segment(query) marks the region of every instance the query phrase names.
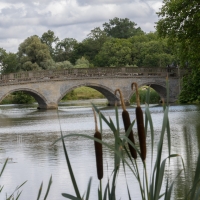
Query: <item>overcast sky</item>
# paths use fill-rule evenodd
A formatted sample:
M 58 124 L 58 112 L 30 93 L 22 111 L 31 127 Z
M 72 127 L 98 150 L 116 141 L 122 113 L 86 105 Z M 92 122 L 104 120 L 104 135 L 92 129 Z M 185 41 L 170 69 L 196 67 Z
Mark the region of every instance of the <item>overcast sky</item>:
M 162 0 L 0 0 L 0 47 L 5 49 L 8 52 L 17 52 L 18 46 L 28 37 L 34 35 L 41 37 L 43 33 L 51 29 L 60 40 L 67 38 L 74 38 L 80 42 L 87 37 L 91 30 L 97 27 L 102 27 L 103 23 L 107 22 L 115 17 L 122 18 L 127 18 L 134 22 L 146 32 L 155 31 L 154 27 L 155 23 L 158 19 L 156 13 L 162 5 Z

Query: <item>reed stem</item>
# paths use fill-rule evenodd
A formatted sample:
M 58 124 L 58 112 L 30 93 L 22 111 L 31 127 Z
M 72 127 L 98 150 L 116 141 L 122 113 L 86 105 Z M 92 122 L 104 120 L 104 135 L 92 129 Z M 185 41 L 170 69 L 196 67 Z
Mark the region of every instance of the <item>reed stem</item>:
M 145 200 L 145 196 L 144 191 L 142 187 L 140 176 L 140 174 L 138 168 L 137 161 L 138 160 L 134 159 L 137 173 L 138 180 L 139 184 L 142 197 L 143 200 Z
M 144 164 L 145 176 L 146 184 L 147 194 L 148 200 L 150 200 L 150 197 L 148 185 L 148 177 L 146 165 L 146 161 L 144 159 L 143 164 Z

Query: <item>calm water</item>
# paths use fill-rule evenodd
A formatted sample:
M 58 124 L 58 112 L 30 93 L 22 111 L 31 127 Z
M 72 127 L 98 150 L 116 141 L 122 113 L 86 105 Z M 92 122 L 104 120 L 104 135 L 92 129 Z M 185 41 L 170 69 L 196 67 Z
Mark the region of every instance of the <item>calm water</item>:
M 50 176 L 52 175 L 53 181 L 48 200 L 61 200 L 66 198 L 62 197 L 60 193 L 67 193 L 74 194 L 63 151 L 61 142 L 56 143 L 53 147 L 51 144 L 60 136 L 60 128 L 66 134 L 73 133 L 94 135 L 94 122 L 92 110 L 90 105 L 77 106 L 80 104 L 62 105 L 59 107 L 58 112 L 54 110 L 40 111 L 36 109 L 37 105 L 33 106 L 20 106 L 14 105 L 0 106 L 0 167 L 2 167 L 3 163 L 8 156 L 9 162 L 3 175 L 0 180 L 0 185 L 4 185 L 3 191 L 0 195 L 0 199 L 5 199 L 6 193 L 11 194 L 17 186 L 27 180 L 29 181 L 23 186 L 23 191 L 20 199 L 24 200 L 31 199 L 36 199 L 41 182 L 43 181 L 43 189 L 42 198 L 47 187 Z M 169 115 L 171 128 L 172 142 L 172 153 L 178 153 L 182 155 L 186 166 L 188 177 L 193 175 L 200 145 L 200 107 L 195 105 L 188 105 L 184 106 L 171 106 Z M 78 184 L 82 195 L 85 191 L 90 177 L 93 177 L 92 181 L 91 200 L 96 200 L 97 190 L 99 182 L 96 177 L 96 167 L 93 141 L 79 137 L 69 138 L 65 142 Z M 113 171 L 113 152 L 104 147 L 104 176 L 103 187 Z M 152 115 L 156 135 L 155 140 L 155 144 L 158 141 L 163 117 L 162 107 L 150 107 Z M 172 159 L 170 167 L 166 166 L 166 175 L 164 181 L 165 184 L 168 176 L 171 182 L 181 167 L 180 159 Z M 121 170 L 117 183 L 117 199 L 122 199 L 127 200 L 126 181 Z M 130 185 L 130 191 L 132 196 L 136 199 L 141 200 L 138 185 L 131 172 L 127 170 L 127 180 Z M 179 199 L 183 193 L 184 189 L 184 176 L 180 176 L 177 181 L 181 187 L 175 186 L 173 196 L 174 199 Z M 113 137 L 107 126 L 103 124 L 104 135 L 103 140 L 113 145 Z M 100 106 L 105 116 L 110 117 L 114 120 L 114 115 L 113 108 L 107 108 Z M 131 119 L 134 119 L 135 113 L 134 108 L 130 107 L 128 109 L 131 115 Z M 167 142 L 164 143 L 163 158 L 167 156 Z M 150 156 L 148 152 L 147 159 L 147 166 L 150 171 Z M 147 141 L 149 151 L 150 138 L 148 136 Z M 123 127 L 122 120 L 120 120 L 120 127 Z M 156 154 L 156 144 L 154 153 Z M 139 165 L 141 169 L 140 161 Z

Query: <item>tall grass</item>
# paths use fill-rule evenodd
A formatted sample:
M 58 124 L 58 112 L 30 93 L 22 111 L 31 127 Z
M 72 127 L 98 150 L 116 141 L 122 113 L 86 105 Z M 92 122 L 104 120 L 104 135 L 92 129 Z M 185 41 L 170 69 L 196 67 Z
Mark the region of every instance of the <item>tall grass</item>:
M 123 110 L 121 114 L 126 113 L 123 118 L 125 131 L 122 132 L 119 126 L 120 114 L 116 105 L 114 109 L 115 113 L 115 121 L 103 115 L 103 113 L 93 104 L 95 122 L 94 137 L 82 134 L 73 134 L 63 135 L 61 127 L 60 126 L 61 137 L 52 144 L 54 144 L 61 140 L 62 142 L 64 153 L 66 161 L 75 193 L 75 196 L 68 193 L 62 193 L 62 196 L 68 199 L 75 200 L 90 200 L 90 192 L 92 185 L 92 178 L 90 178 L 85 193 L 81 196 L 75 175 L 74 170 L 70 161 L 64 139 L 70 137 L 75 137 L 77 136 L 86 138 L 94 142 L 94 147 L 96 150 L 97 176 L 99 180 L 99 186 L 96 197 L 97 200 L 117 200 L 116 195 L 116 188 L 118 176 L 120 168 L 123 168 L 124 177 L 127 177 L 126 168 L 129 168 L 130 171 L 139 185 L 140 193 L 140 198 L 143 200 L 156 200 L 160 199 L 169 200 L 172 198 L 172 194 L 174 183 L 174 181 L 170 182 L 168 178 L 166 185 L 163 181 L 165 174 L 165 167 L 167 163 L 170 165 L 170 160 L 174 158 L 179 157 L 182 163 L 182 167 L 176 176 L 179 177 L 181 173 L 185 173 L 184 161 L 180 155 L 171 153 L 171 140 L 170 125 L 168 115 L 169 110 L 168 99 L 167 104 L 163 104 L 163 116 L 162 127 L 160 131 L 160 138 L 157 144 L 156 158 L 153 158 L 154 152 L 154 137 L 155 135 L 153 123 L 149 108 L 150 88 L 147 88 L 145 102 L 146 102 L 144 114 L 141 112 L 139 94 L 137 87 L 137 83 L 133 83 L 136 89 L 136 102 L 137 104 L 135 117 L 131 122 L 129 114 L 126 110 L 125 107 L 120 89 L 115 90 L 120 92 L 122 106 Z M 110 177 L 111 177 L 104 186 L 102 185 L 103 173 L 103 156 L 102 145 L 111 150 L 114 154 L 113 158 L 114 160 L 114 166 L 113 171 Z M 186 193 L 183 199 L 188 200 L 196 200 L 200 199 L 200 154 L 199 154 L 194 177 L 193 182 L 188 193 Z M 104 138 L 104 133 L 102 124 L 103 120 L 107 125 L 113 134 L 114 140 L 114 145 L 108 144 Z M 151 168 L 147 170 L 146 165 L 146 138 L 150 133 L 151 143 L 150 164 Z M 19 185 L 13 193 L 6 198 L 6 200 L 18 200 L 21 195 L 21 188 L 26 182 L 26 181 Z M 136 120 L 137 124 L 137 132 L 139 139 L 139 144 L 136 144 L 131 135 L 133 134 L 132 129 Z M 163 149 L 164 137 L 167 137 L 168 147 L 168 156 L 163 159 L 162 155 Z M 43 199 L 46 200 L 49 194 L 52 183 L 52 176 L 50 178 L 47 189 Z M 134 200 L 135 196 L 131 195 L 128 183 L 126 182 L 128 200 Z M 42 182 L 37 195 L 37 200 L 40 200 L 43 187 L 43 183 Z M 0 172 L 0 179 L 5 169 L 8 161 L 8 160 L 7 158 Z M 169 96 L 168 81 L 166 81 L 167 95 L 167 100 Z M 98 129 L 96 115 L 98 116 L 100 129 Z M 138 162 L 142 162 L 142 169 L 139 169 Z M 0 194 L 4 187 L 0 185 Z
M 114 167 L 112 175 L 112 179 L 107 181 L 107 183 L 103 188 L 100 180 L 96 198 L 97 200 L 116 200 L 116 186 L 119 170 L 122 166 L 124 174 L 127 178 L 126 170 L 127 166 L 134 176 L 138 183 L 140 190 L 141 200 L 157 200 L 162 198 L 165 200 L 169 200 L 171 199 L 174 183 L 167 178 L 167 183 L 163 184 L 166 163 L 170 164 L 170 160 L 179 156 L 182 163 L 182 169 L 180 169 L 177 178 L 180 174 L 185 172 L 184 162 L 182 158 L 179 154 L 171 154 L 171 140 L 170 125 L 168 115 L 169 110 L 168 99 L 166 105 L 163 103 L 163 118 L 162 127 L 160 131 L 160 138 L 157 147 L 156 158 L 153 158 L 154 152 L 154 128 L 152 119 L 148 104 L 150 97 L 150 90 L 148 87 L 146 95 L 146 103 L 144 115 L 144 123 L 141 119 L 143 115 L 140 110 L 139 116 L 130 123 L 129 128 L 125 128 L 125 132 L 120 133 L 119 120 L 119 115 L 118 108 L 115 106 L 115 122 L 110 118 L 107 119 L 94 104 L 93 107 L 99 117 L 100 131 L 101 137 L 93 137 L 82 134 L 70 134 L 63 136 L 62 131 L 61 132 L 61 138 L 57 140 L 54 144 L 60 140 L 62 140 L 63 147 L 69 171 L 76 195 L 72 195 L 67 193 L 63 193 L 62 196 L 73 200 L 88 200 L 91 187 L 91 177 L 89 180 L 85 195 L 81 196 L 79 190 L 72 166 L 69 159 L 65 145 L 64 138 L 77 136 L 87 138 L 95 142 L 97 142 L 112 150 L 114 154 Z M 188 194 L 183 198 L 185 199 L 196 200 L 200 198 L 200 188 L 198 187 L 200 182 L 200 155 L 199 157 L 193 183 Z M 147 171 L 146 164 L 146 154 L 142 149 L 146 148 L 146 138 L 148 134 L 150 134 L 151 142 L 151 157 L 150 162 L 151 169 Z M 110 145 L 104 140 L 103 133 L 102 121 L 104 121 L 110 129 L 113 134 L 114 140 L 114 145 Z M 138 134 L 142 134 L 140 143 L 138 148 L 134 142 L 130 140 L 129 136 L 136 119 L 137 123 L 138 129 Z M 166 134 L 168 145 L 168 156 L 163 159 L 162 156 L 164 138 Z M 127 148 L 127 144 L 133 148 L 137 153 L 137 158 L 132 158 L 130 150 Z M 127 191 L 128 199 L 131 200 L 135 198 L 130 192 L 128 182 L 127 185 Z M 143 163 L 143 170 L 137 168 L 139 160 Z M 140 109 L 139 98 L 139 94 L 137 97 L 137 109 Z M 169 96 L 169 91 L 167 88 L 167 100 Z M 168 89 L 168 79 L 166 82 L 166 86 Z M 161 188 L 165 188 L 163 193 Z M 98 157 L 96 157 L 97 163 L 98 161 Z M 104 157 L 101 154 L 100 158 Z M 137 89 L 137 84 L 135 84 L 135 85 Z

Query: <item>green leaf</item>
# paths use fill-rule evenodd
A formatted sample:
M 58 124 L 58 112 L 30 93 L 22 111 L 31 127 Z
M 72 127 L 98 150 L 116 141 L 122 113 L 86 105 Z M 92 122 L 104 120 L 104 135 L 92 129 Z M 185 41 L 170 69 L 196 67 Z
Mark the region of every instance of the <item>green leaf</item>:
M 82 200 L 82 198 L 80 198 L 70 195 L 71 194 L 62 193 L 62 196 L 72 200 Z
M 8 157 L 5 162 L 4 163 L 4 164 L 0 173 L 0 177 L 1 177 L 4 171 L 8 161 Z
M 110 124 L 104 115 L 101 113 L 101 117 L 104 121 L 109 127 L 114 133 L 116 130 L 113 126 L 110 126 Z M 97 113 L 100 113 L 100 111 L 92 102 L 92 105 Z M 114 129 L 113 130 L 113 128 L 114 128 Z
M 199 152 L 198 161 L 197 159 L 197 164 L 195 174 L 192 187 L 191 192 L 191 199 L 193 199 L 196 191 L 197 183 L 199 182 L 200 178 L 200 154 Z
M 86 200 L 89 200 L 90 191 L 91 187 L 91 184 L 92 178 L 90 178 L 87 189 L 86 198 Z
M 38 195 L 37 200 L 39 200 L 42 190 L 43 184 L 43 182 L 42 182 L 38 192 Z
M 68 155 L 65 145 L 63 135 L 62 136 L 62 142 L 65 156 L 68 167 L 70 174 L 71 179 L 72 181 L 75 192 L 78 198 L 81 198 L 80 194 L 76 181 L 73 171 L 71 165 Z
M 48 185 L 47 190 L 45 195 L 44 200 L 46 200 L 47 197 L 52 183 L 52 175 L 51 175 Z

